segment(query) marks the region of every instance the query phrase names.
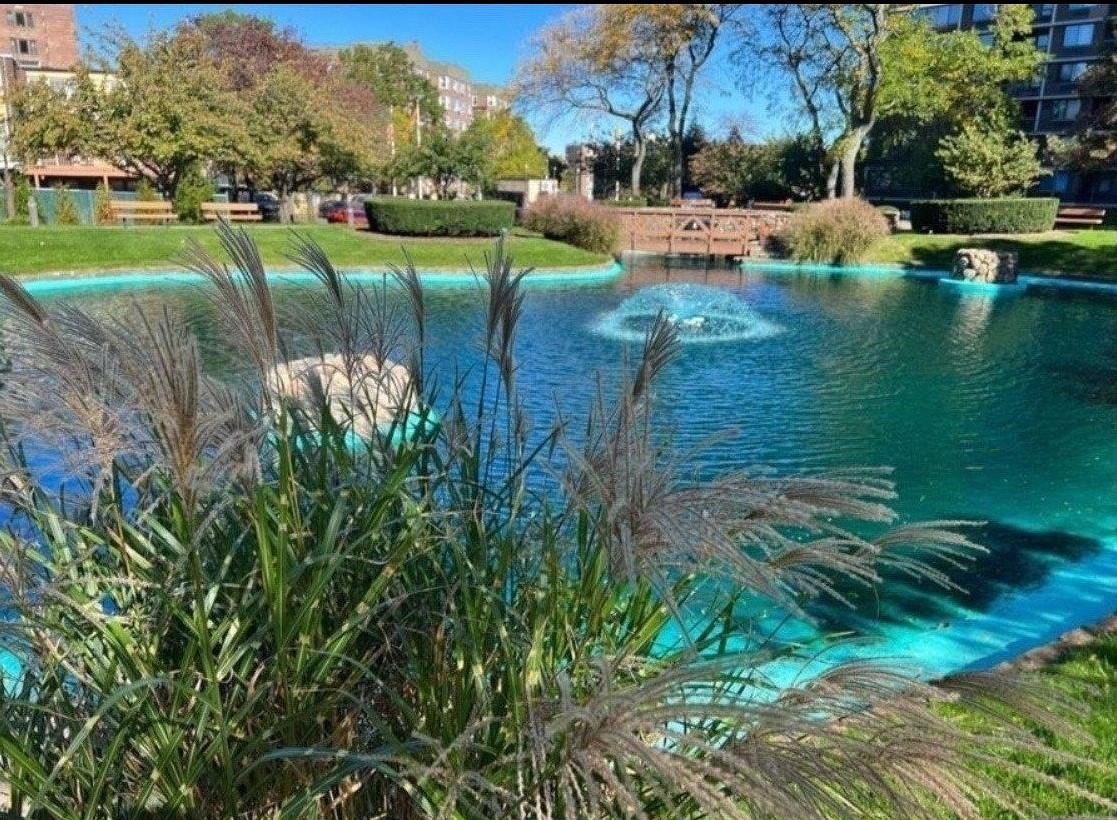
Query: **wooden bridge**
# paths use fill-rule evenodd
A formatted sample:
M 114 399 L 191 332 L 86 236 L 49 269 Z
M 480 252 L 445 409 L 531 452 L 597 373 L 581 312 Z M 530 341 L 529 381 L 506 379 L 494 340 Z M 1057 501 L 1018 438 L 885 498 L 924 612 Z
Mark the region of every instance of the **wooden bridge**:
M 745 257 L 765 255 L 766 240 L 786 223 L 790 215 L 786 210 L 669 207 L 665 208 L 634 208 L 616 209 L 622 225 L 621 243 L 623 250 L 668 254 Z

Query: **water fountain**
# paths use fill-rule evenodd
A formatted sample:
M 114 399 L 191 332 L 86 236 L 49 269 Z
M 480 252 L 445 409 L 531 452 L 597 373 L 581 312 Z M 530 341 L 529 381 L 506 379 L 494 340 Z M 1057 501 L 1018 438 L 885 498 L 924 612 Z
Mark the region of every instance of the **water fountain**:
M 661 312 L 676 327 L 680 343 L 715 343 L 768 338 L 782 331 L 781 327 L 765 319 L 736 294 L 720 288 L 694 283 L 670 283 L 643 288 L 627 298 L 616 308 L 601 316 L 594 327 L 594 331 L 604 336 L 627 342 L 641 342 L 652 323 Z

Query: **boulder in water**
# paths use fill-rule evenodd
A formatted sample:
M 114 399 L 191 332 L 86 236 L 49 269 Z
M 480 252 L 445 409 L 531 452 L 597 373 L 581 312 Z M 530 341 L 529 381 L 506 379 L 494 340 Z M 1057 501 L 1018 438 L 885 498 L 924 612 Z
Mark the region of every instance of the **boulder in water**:
M 309 408 L 316 392 L 315 383 L 320 383 L 332 415 L 342 424 L 352 418 L 353 432 L 363 438 L 368 438 L 379 428 L 383 429 L 409 410 L 412 379 L 409 370 L 402 365 L 370 355 L 361 356 L 347 362 L 341 354 L 325 354 L 283 362 L 272 368 L 266 379 L 266 387 L 274 395 L 290 399 Z

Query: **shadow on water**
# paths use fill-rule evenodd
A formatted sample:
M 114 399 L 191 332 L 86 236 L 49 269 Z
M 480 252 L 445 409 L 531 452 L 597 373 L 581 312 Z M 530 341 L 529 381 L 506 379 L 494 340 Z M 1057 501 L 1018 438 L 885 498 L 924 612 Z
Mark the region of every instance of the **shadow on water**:
M 952 580 L 962 589 L 943 589 L 929 582 L 918 582 L 894 573 L 886 576 L 882 591 L 847 585 L 839 589 L 856 607 L 859 615 L 884 625 L 910 623 L 913 619 L 929 623 L 942 624 L 956 617 L 960 608 L 976 612 L 986 611 L 1004 594 L 1039 587 L 1057 566 L 1086 558 L 1103 548 L 1102 541 L 1057 530 L 1033 531 L 1002 522 L 989 522 L 969 533 L 972 540 L 986 549 L 966 570 L 951 573 Z M 849 623 L 849 609 L 829 604 L 811 609 L 811 614 L 820 620 L 823 631 L 841 628 Z
M 1061 363 L 1056 367 L 1051 367 L 1048 372 L 1051 379 L 1063 385 L 1068 394 L 1081 401 L 1091 404 L 1097 404 L 1109 406 L 1117 406 L 1117 363 L 1090 365 L 1083 363 Z

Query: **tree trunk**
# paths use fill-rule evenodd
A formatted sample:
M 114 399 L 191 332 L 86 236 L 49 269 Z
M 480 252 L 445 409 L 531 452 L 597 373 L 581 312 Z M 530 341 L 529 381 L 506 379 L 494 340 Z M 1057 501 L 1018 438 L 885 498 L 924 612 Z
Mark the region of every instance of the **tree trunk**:
M 15 206 L 14 187 L 13 183 L 7 155 L 5 154 L 3 158 L 4 164 L 4 174 L 5 210 L 6 216 L 9 221 L 15 220 L 16 216 L 15 211 Z
M 826 181 L 826 199 L 833 199 L 837 197 L 839 175 L 841 164 L 839 160 L 835 158 L 828 159 L 828 169 Z
M 630 194 L 634 197 L 639 196 L 641 189 L 642 171 L 647 149 L 645 137 L 638 128 L 633 128 L 634 157 L 631 171 L 630 188 Z
M 857 126 L 850 134 L 844 147 L 841 159 L 841 198 L 852 198 L 856 196 L 856 179 L 855 175 L 857 159 L 863 143 L 872 126 L 871 122 Z

